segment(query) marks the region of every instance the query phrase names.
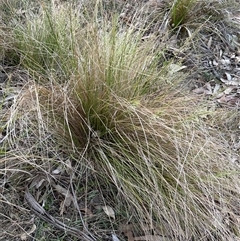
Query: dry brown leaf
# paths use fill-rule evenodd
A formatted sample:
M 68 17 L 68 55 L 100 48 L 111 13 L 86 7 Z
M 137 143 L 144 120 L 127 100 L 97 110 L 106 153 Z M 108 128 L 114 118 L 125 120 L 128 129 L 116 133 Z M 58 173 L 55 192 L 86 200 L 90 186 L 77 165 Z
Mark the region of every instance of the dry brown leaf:
M 222 104 L 223 103 L 227 103 L 229 100 L 225 94 L 221 96 L 222 97 L 218 99 L 217 102 Z
M 133 225 L 131 224 L 127 225 L 122 225 L 121 224 L 120 229 L 124 234 L 127 238 L 128 241 L 134 241 L 133 232 L 132 234 Z
M 218 103 L 223 104 L 229 106 L 234 106 L 239 104 L 240 100 L 236 95 L 230 95 L 226 96 L 225 93 L 221 98 L 217 100 Z
M 36 226 L 37 225 L 33 224 L 32 228 L 28 231 L 21 234 L 20 238 L 22 239 L 20 240 L 24 240 L 23 241 L 28 239 L 28 237 L 36 230 Z
M 107 214 L 105 215 L 107 215 L 112 218 L 115 219 L 115 213 L 113 209 L 114 208 L 112 208 L 109 206 L 102 206 L 103 211 Z
M 43 182 L 46 180 L 45 177 L 41 176 L 42 175 L 37 175 L 32 181 L 30 185 L 30 188 L 33 188 L 34 187 L 38 189 L 42 186 Z
M 79 210 L 83 212 L 90 217 L 94 216 L 93 215 L 93 214 L 90 209 L 86 208 L 82 208 Z
M 69 176 L 72 176 L 73 172 L 72 164 L 70 160 L 68 158 L 66 161 L 66 171 L 68 175 L 69 173 Z
M 61 202 L 60 209 L 60 214 L 62 215 L 65 210 L 65 207 L 71 206 L 70 205 L 73 199 L 73 197 L 69 190 L 59 185 L 53 185 L 56 190 L 56 191 L 65 196 L 65 197 L 64 201 Z
M 208 84 L 203 87 L 197 88 L 193 90 L 193 93 L 198 94 L 212 95 L 213 93 L 212 88 L 210 84 Z
M 20 239 L 24 241 L 27 240 L 28 234 L 26 233 L 22 233 L 20 237 Z
M 155 235 L 146 235 L 144 236 L 136 237 L 135 236 L 134 241 L 162 241 L 166 240 L 163 236 Z
M 213 60 L 212 63 L 214 66 L 218 66 L 219 65 L 217 61 L 215 60 Z
M 57 184 L 58 185 L 53 185 L 57 192 L 58 192 L 66 197 L 71 196 L 72 198 L 72 195 L 71 195 L 69 190 Z
M 215 96 L 220 88 L 220 84 L 216 84 L 214 87 L 213 93 Z
M 237 88 L 235 86 L 231 86 L 226 89 L 224 91 L 225 94 L 228 95 L 234 90 Z
M 232 79 L 232 78 L 231 74 L 230 74 L 226 72 L 225 73 L 225 74 L 227 78 L 228 81 L 231 81 Z
M 71 206 L 70 205 L 72 201 L 72 198 L 70 197 L 65 197 L 65 198 L 60 204 L 60 209 L 59 207 L 60 213 L 60 215 L 64 215 L 63 214 L 65 210 L 65 207 Z
M 231 63 L 230 59 L 221 59 L 220 62 L 221 64 L 226 65 L 230 65 Z
M 149 0 L 147 3 L 148 5 L 153 6 L 165 6 L 163 5 L 167 3 L 163 0 Z
M 212 44 L 212 37 L 210 37 L 207 44 L 208 49 L 210 49 Z
M 168 75 L 172 76 L 171 75 L 175 74 L 175 73 L 180 71 L 188 67 L 186 66 L 184 66 L 176 64 L 170 64 L 168 67 L 168 72 L 169 70 Z
M 210 83 L 207 83 L 205 86 L 206 89 L 205 92 L 206 95 L 212 95 L 213 93 L 212 91 L 212 87 Z
M 199 88 L 197 88 L 193 90 L 193 93 L 198 94 L 204 94 L 205 92 L 205 88 L 201 87 Z
M 114 234 L 112 234 L 112 240 L 115 241 L 120 241 L 116 235 Z
M 63 169 L 62 165 L 59 165 L 57 168 L 52 171 L 52 175 L 53 174 L 57 175 L 62 173 L 64 171 L 64 167 Z

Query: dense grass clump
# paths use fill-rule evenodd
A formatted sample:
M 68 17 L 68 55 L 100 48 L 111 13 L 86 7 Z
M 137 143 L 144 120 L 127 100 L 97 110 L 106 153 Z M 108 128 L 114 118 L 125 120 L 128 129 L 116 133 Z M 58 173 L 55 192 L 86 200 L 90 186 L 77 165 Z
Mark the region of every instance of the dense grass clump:
M 192 8 L 194 4 L 197 1 L 193 0 L 178 0 L 174 1 L 171 11 L 171 15 L 172 27 L 177 27 L 184 23 L 189 19 L 191 14 L 192 14 Z
M 239 228 L 233 220 L 238 220 L 232 213 L 232 207 L 240 195 L 238 187 L 239 183 L 236 167 L 228 160 L 230 152 L 223 137 L 208 127 L 203 118 L 213 113 L 207 110 L 203 115 L 197 101 L 176 91 L 175 85 L 183 75 L 177 71 L 173 73 L 171 63 L 159 64 L 162 51 L 161 46 L 152 39 L 142 41 L 142 32 L 131 28 L 119 28 L 119 18 L 115 16 L 109 21 L 98 22 L 94 19 L 86 25 L 78 21 L 85 18 L 82 12 L 65 4 L 49 8 L 44 5 L 38 14 L 26 13 L 26 20 L 12 29 L 15 51 L 21 60 L 19 64 L 28 70 L 32 80 L 20 91 L 11 108 L 6 130 L 9 145 L 12 150 L 11 155 L 20 156 L 21 163 L 15 161 L 15 166 L 21 166 L 29 175 L 41 172 L 48 177 L 47 189 L 56 189 L 58 177 L 53 174 L 60 165 L 63 170 L 60 175 L 66 177 L 62 183 L 70 189 L 75 201 L 73 207 L 75 211 L 71 221 L 76 222 L 98 240 L 103 239 L 114 230 L 121 236 L 121 226 L 130 223 L 135 227 L 131 231 L 137 236 L 149 235 L 169 240 L 226 240 L 230 237 L 239 235 Z M 92 197 L 97 190 L 103 200 L 100 206 L 112 206 L 115 212 L 115 218 L 98 218 L 99 203 L 94 204 Z M 85 213 L 88 207 L 93 205 L 93 216 L 83 218 L 77 204 L 84 195 Z M 46 192 L 51 201 L 57 197 L 50 192 Z M 174 20 L 177 26 L 182 23 L 183 17 Z

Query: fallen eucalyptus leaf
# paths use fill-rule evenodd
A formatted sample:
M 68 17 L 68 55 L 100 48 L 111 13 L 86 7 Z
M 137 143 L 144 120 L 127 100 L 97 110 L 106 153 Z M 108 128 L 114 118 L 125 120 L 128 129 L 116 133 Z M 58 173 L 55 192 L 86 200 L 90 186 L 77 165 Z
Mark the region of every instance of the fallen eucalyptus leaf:
M 205 93 L 205 88 L 201 87 L 199 88 L 197 88 L 193 90 L 193 93 L 197 94 L 201 94 Z
M 162 241 L 166 240 L 163 236 L 155 235 L 146 235 L 144 236 L 136 237 L 135 236 L 134 241 Z
M 42 175 L 37 175 L 32 181 L 30 185 L 30 188 L 33 188 L 34 187 L 38 189 L 42 186 L 43 182 L 46 180 L 45 177 L 41 176 Z
M 63 172 L 64 171 L 64 167 L 63 169 L 62 165 L 59 165 L 56 169 L 52 171 L 52 175 L 53 174 L 57 175 Z
M 214 66 L 218 66 L 219 65 L 217 61 L 215 60 L 214 59 L 212 63 Z
M 68 158 L 66 161 L 66 169 L 67 175 L 68 173 L 71 177 L 73 173 L 73 171 L 72 164 L 70 160 Z
M 221 64 L 226 65 L 230 65 L 231 63 L 232 62 L 228 59 L 222 59 L 220 60 Z
M 220 88 L 220 84 L 216 84 L 214 88 L 213 93 L 214 95 L 217 94 L 217 93 Z
M 120 225 L 120 229 L 122 233 L 123 232 L 125 236 L 126 236 L 128 241 L 134 241 L 133 233 L 132 230 L 134 229 L 132 224 L 127 224 L 129 225 Z
M 112 218 L 115 219 L 115 214 L 113 210 L 110 206 L 102 206 L 103 211 L 107 214 L 105 215 L 107 215 Z
M 232 86 L 228 87 L 228 88 L 224 90 L 224 94 L 228 95 L 235 89 L 237 88 L 233 86 Z
M 231 81 L 232 79 L 231 74 L 230 74 L 226 72 L 225 73 L 226 76 L 228 81 Z
M 58 192 L 65 196 L 64 202 L 63 200 L 60 206 L 60 214 L 62 215 L 65 209 L 65 207 L 71 206 L 70 205 L 74 198 L 73 197 L 69 190 L 62 187 L 63 186 L 57 185 L 53 185 L 57 192 Z
M 36 230 L 36 226 L 37 225 L 33 224 L 32 228 L 28 231 L 21 234 L 20 238 L 22 239 L 20 240 L 24 240 L 23 241 L 28 239 L 28 237 Z
M 186 68 L 188 66 L 183 66 L 176 64 L 170 64 L 168 68 L 169 72 L 168 75 L 172 75 L 177 72 L 181 71 L 181 70 Z
M 114 234 L 112 234 L 112 240 L 115 241 L 120 241 L 116 235 Z

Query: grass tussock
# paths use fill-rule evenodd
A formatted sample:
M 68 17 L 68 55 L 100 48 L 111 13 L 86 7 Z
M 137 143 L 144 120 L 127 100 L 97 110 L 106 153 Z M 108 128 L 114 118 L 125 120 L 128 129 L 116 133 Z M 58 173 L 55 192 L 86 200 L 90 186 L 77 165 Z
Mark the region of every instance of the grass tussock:
M 15 52 L 19 55 L 21 64 L 32 74 L 33 80 L 22 89 L 11 108 L 7 131 L 8 145 L 21 164 L 5 157 L 4 161 L 5 165 L 15 165 L 33 175 L 41 171 L 50 179 L 57 180 L 52 171 L 61 164 L 68 178 L 66 182 L 76 199 L 84 196 L 85 207 L 89 206 L 96 190 L 100 192 L 104 204 L 114 207 L 116 219 L 109 221 L 95 206 L 96 212 L 89 218 L 79 219 L 81 212 L 77 209 L 74 217 L 80 226 L 88 229 L 97 240 L 107 238 L 103 230 L 108 229 L 108 234 L 115 229 L 119 236 L 121 232 L 119 227 L 130 222 L 136 226 L 135 236 L 148 235 L 148 229 L 166 240 L 228 240 L 239 235 L 239 229 L 233 207 L 240 195 L 239 190 L 238 169 L 228 160 L 231 151 L 226 148 L 226 143 L 222 135 L 212 131 L 204 122 L 201 115 L 194 109 L 198 107 L 195 100 L 173 93 L 173 88 L 168 87 L 169 83 L 175 84 L 179 75 L 168 74 L 169 64 L 159 69 L 159 54 L 162 49 L 151 40 L 142 41 L 141 34 L 129 28 L 123 31 L 118 26 L 118 18 L 114 17 L 112 21 L 100 26 L 95 20 L 84 27 L 79 24 L 82 15 L 68 6 L 64 5 L 54 9 L 42 9 L 38 15 L 27 15 L 24 23 L 14 27 L 13 31 Z M 56 188 L 56 184 L 49 180 L 49 188 Z M 16 176 L 14 181 L 24 178 Z
M 229 154 L 225 147 L 224 139 L 218 140 L 219 136 L 211 136 L 202 122 L 197 124 L 188 120 L 172 106 L 162 107 L 162 115 L 155 113 L 145 106 L 141 105 L 137 106 L 122 98 L 112 96 L 112 102 L 105 100 L 102 105 L 94 108 L 84 107 L 84 99 L 61 88 L 55 88 L 51 91 L 41 87 L 37 87 L 26 92 L 25 101 L 17 108 L 17 114 L 21 113 L 20 123 L 24 123 L 25 126 L 17 136 L 21 136 L 27 131 L 29 136 L 38 137 L 36 142 L 28 137 L 24 145 L 31 146 L 31 152 L 36 154 L 40 144 L 38 140 L 42 140 L 41 145 L 43 149 L 41 155 L 46 155 L 46 149 L 51 149 L 55 144 L 59 150 L 70 155 L 77 168 L 81 169 L 86 167 L 95 177 L 92 181 L 105 192 L 109 192 L 104 201 L 115 208 L 120 220 L 131 221 L 138 224 L 143 230 L 150 229 L 154 223 L 154 229 L 161 230 L 161 234 L 172 239 L 177 237 L 179 240 L 200 238 L 214 240 L 217 235 L 219 240 L 231 236 L 230 228 L 223 222 L 225 215 L 222 208 L 230 211 L 234 202 L 233 195 L 238 198 L 237 184 L 237 170 L 226 158 Z M 31 164 L 26 160 L 27 164 L 41 170 L 46 165 L 39 160 Z M 20 112 L 26 110 L 26 101 L 31 104 L 28 112 L 24 114 Z M 50 168 L 57 161 L 47 158 Z M 233 222 L 230 226 L 235 229 L 234 236 L 238 231 Z M 32 120 L 39 120 L 32 125 Z M 15 145 L 18 138 L 13 138 Z M 75 170 L 75 175 L 79 174 L 79 171 Z M 122 212 L 122 208 L 126 213 Z
M 189 18 L 189 17 L 192 13 L 191 14 L 194 3 L 197 1 L 193 0 L 178 0 L 174 1 L 171 11 L 171 15 L 172 27 L 177 27 L 185 23 Z
M 199 38 L 198 33 L 201 33 L 211 31 L 215 33 L 215 31 L 222 31 L 216 26 L 219 24 L 227 25 L 228 23 L 226 15 L 232 5 L 236 6 L 236 3 L 225 2 L 211 1 L 182 0 L 173 1 L 172 7 L 171 7 L 169 16 L 171 27 L 174 31 L 175 30 L 183 32 L 187 30 L 187 35 L 190 39 L 195 35 L 198 35 L 193 38 L 198 42 Z

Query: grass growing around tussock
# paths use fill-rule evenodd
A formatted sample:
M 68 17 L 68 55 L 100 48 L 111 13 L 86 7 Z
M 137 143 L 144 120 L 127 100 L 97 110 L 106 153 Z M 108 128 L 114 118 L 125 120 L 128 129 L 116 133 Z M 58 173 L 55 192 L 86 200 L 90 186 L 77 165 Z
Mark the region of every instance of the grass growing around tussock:
M 124 29 L 119 27 L 117 15 L 109 21 L 104 20 L 99 22 L 95 19 L 85 24 L 81 24 L 84 17 L 81 11 L 66 4 L 54 6 L 41 5 L 38 13 L 27 12 L 24 22 L 15 24 L 11 32 L 14 50 L 22 66 L 29 71 L 32 80 L 21 90 L 11 108 L 7 129 L 8 146 L 11 150 L 5 154 L 1 162 L 1 171 L 11 167 L 13 173 L 9 180 L 19 187 L 20 183 L 28 184 L 39 174 L 47 176 L 45 197 L 39 200 L 49 212 L 59 215 L 59 211 L 54 207 L 61 202 L 56 198 L 61 194 L 56 195 L 57 183 L 70 191 L 76 203 L 84 203 L 84 211 L 73 203 L 70 222 L 66 212 L 61 213 L 60 219 L 91 234 L 92 240 L 108 240 L 111 233 L 115 231 L 120 240 L 129 240 L 120 232 L 130 224 L 134 225 L 131 229 L 135 237 L 148 235 L 165 240 L 229 240 L 240 235 L 236 216 L 233 209 L 240 194 L 239 189 L 238 170 L 229 160 L 230 151 L 226 146 L 226 140 L 216 131 L 205 123 L 203 116 L 214 114 L 209 111 L 203 113 L 196 101 L 177 92 L 174 85 L 182 74 L 177 72 L 173 74 L 168 73 L 171 63 L 159 69 L 159 58 L 163 49 L 152 40 L 141 41 L 141 33 L 130 28 Z M 102 210 L 105 205 L 113 207 L 115 218 L 108 217 Z M 91 215 L 87 212 L 87 208 L 91 209 Z M 53 173 L 58 169 L 58 176 Z

